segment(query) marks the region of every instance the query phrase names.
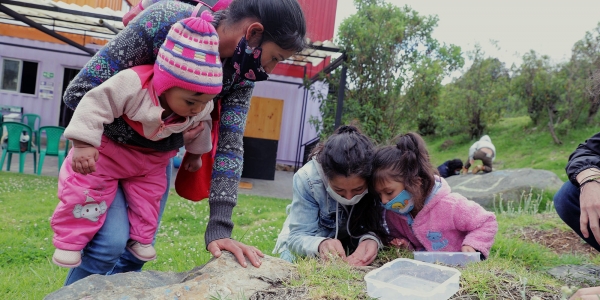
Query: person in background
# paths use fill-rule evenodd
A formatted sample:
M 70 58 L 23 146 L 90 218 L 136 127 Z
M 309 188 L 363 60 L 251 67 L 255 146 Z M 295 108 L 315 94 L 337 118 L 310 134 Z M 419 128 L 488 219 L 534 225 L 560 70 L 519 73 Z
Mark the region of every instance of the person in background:
M 470 147 L 469 152 L 469 156 L 465 165 L 463 169 L 463 173 L 467 174 L 469 169 L 475 162 L 475 160 L 481 160 L 482 165 L 478 165 L 473 168 L 472 173 L 476 174 L 481 171 L 485 173 L 492 172 L 492 164 L 495 159 L 496 155 L 496 149 L 488 135 L 484 135 L 476 142 Z
M 463 167 L 463 163 L 461 159 L 456 159 L 448 160 L 442 164 L 437 168 L 440 176 L 443 178 L 446 178 L 455 175 L 459 175 Z
M 381 238 L 385 233 L 382 223 L 382 209 L 368 189 L 368 183 L 371 172 L 371 160 L 374 149 L 373 143 L 354 126 L 341 126 L 325 143 L 317 146 L 312 153 L 312 159 L 294 174 L 292 203 L 287 207 L 288 214 L 272 254 L 279 254 L 282 259 L 293 262 L 296 256 L 316 256 L 327 260 L 331 256 L 340 257 L 352 266 L 367 266 L 376 258 L 378 250 L 382 245 Z
M 429 156 L 425 143 L 419 134 L 413 133 L 398 136 L 394 145 L 386 146 L 377 150 L 373 159 L 372 182 L 374 189 L 385 208 L 385 222 L 389 231 L 390 245 L 417 251 L 480 252 L 483 259 L 488 256 L 498 229 L 495 214 L 486 210 L 478 204 L 457 193 L 452 193 L 450 187 L 444 179 L 437 176 L 429 160 Z
M 231 238 L 233 226 L 231 215 L 237 201 L 238 186 L 243 164 L 243 136 L 252 93 L 255 81 L 266 80 L 277 64 L 306 47 L 306 24 L 303 12 L 297 0 L 215 0 L 195 1 L 191 0 L 171 1 L 145 0 L 124 21 L 126 27 L 94 55 L 67 87 L 63 100 L 68 107 L 75 110 L 81 99 L 86 93 L 119 72 L 135 66 L 153 64 L 171 26 L 182 19 L 199 16 L 201 12 L 208 9 L 214 12 L 213 24 L 219 37 L 219 54 L 223 68 L 222 92 L 214 99 L 215 107 L 220 107 L 220 122 L 216 149 L 215 164 L 213 168 L 209 199 L 210 213 L 204 238 L 206 249 L 218 258 L 223 250 L 232 252 L 242 266 L 246 267 L 246 257 L 255 268 L 260 266 L 263 253 L 255 247 L 244 244 Z M 140 271 L 144 263 L 132 255 L 126 248 L 129 237 L 129 224 L 125 196 L 119 188 L 101 229 L 82 251 L 82 262 L 80 266 L 69 271 L 65 284 L 69 284 L 93 274 L 107 275 L 131 271 Z M 118 118 L 112 123 L 104 126 L 104 135 L 119 143 L 162 151 L 176 150 L 208 128 L 200 126 L 182 133 L 176 133 L 158 141 L 149 141 L 131 128 L 123 118 Z M 158 218 L 160 222 L 169 192 L 172 161 L 165 170 L 167 177 L 165 190 L 161 200 Z

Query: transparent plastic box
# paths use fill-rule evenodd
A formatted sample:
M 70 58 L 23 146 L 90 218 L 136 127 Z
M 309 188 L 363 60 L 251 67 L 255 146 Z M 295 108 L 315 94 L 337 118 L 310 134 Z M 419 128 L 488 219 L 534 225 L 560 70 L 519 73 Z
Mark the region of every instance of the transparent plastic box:
M 370 272 L 364 277 L 367 284 L 367 292 L 370 297 L 377 298 L 382 300 L 401 299 L 435 299 L 444 300 L 448 299 L 459 290 L 460 271 L 454 268 L 427 263 L 405 258 L 399 258 L 385 264 L 381 267 Z
M 469 263 L 473 262 L 477 262 L 481 261 L 481 256 L 480 252 L 436 252 L 417 251 L 413 252 L 415 260 L 431 263 L 441 263 L 447 265 L 460 266 L 464 266 Z

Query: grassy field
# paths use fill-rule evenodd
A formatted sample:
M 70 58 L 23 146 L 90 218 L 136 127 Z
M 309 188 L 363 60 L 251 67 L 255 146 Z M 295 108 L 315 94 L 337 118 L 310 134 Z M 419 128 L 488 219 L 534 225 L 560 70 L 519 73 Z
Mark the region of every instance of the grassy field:
M 43 177 L 0 171 L 0 274 L 0 299 L 39 299 L 62 286 L 67 270 L 53 265 L 50 260 L 54 250 L 49 220 L 57 202 L 56 194 L 57 178 Z M 529 299 L 535 295 L 543 299 L 560 299 L 560 288 L 565 284 L 547 275 L 545 269 L 564 264 L 600 264 L 600 256 L 574 253 L 559 254 L 543 245 L 522 238 L 522 229 L 569 231 L 551 207 L 545 206 L 552 195 L 546 195 L 539 200 L 540 211 L 533 212 L 531 208 L 520 211 L 498 210 L 499 231 L 489 259 L 462 269 L 461 290 L 457 295 L 457 299 Z M 174 271 L 187 271 L 208 261 L 212 255 L 205 250 L 204 232 L 208 218 L 208 203 L 204 201 L 196 203 L 185 200 L 173 194 L 169 199 L 157 242 L 158 259 L 145 265 L 145 270 Z M 498 150 L 497 167 L 502 169 L 530 167 L 553 171 L 563 179 L 564 167 L 568 156 L 579 143 L 597 131 L 592 129 L 571 133 L 563 138 L 563 145 L 555 146 L 544 130 L 529 127 L 525 119 L 517 118 L 505 121 L 490 130 L 490 135 Z M 365 269 L 354 269 L 335 261 L 323 263 L 313 259 L 306 259 L 298 263 L 299 276 L 286 284 L 291 288 L 308 288 L 311 299 L 367 299 L 364 281 Z M 285 207 L 290 201 L 241 195 L 233 216 L 235 226 L 233 238 L 255 246 L 270 255 L 285 216 Z M 435 164 L 457 157 L 464 159 L 472 141 L 460 137 L 453 139 L 454 145 L 442 151 L 441 146 L 448 138 L 428 139 L 430 153 Z M 381 252 L 377 260 L 379 265 L 398 257 L 411 257 L 411 253 L 388 249 Z
M 561 145 L 555 145 L 546 127 L 532 127 L 529 117 L 519 117 L 517 118 L 508 118 L 493 126 L 485 133 L 489 135 L 498 152 L 494 164 L 494 168 L 505 169 L 530 168 L 548 170 L 558 175 L 561 180 L 566 181 L 567 177 L 564 169 L 570 155 L 580 143 L 600 131 L 600 126 L 591 126 L 587 128 L 569 131 L 560 136 Z M 463 136 L 429 138 L 425 136 L 432 162 L 436 166 L 449 159 L 459 158 L 465 161 L 468 155 L 468 150 L 474 141 L 464 134 Z M 443 143 L 452 144 L 448 148 L 442 147 Z

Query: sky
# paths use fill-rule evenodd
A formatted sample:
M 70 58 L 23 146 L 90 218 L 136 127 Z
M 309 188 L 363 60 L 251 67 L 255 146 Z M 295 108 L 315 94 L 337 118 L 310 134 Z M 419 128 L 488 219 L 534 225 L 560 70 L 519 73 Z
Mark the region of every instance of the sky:
M 437 28 L 433 30 L 433 37 L 441 42 L 460 46 L 464 52 L 473 49 L 476 42 L 481 45 L 487 56 L 497 57 L 509 67 L 513 64 L 520 65 L 522 55 L 532 49 L 541 54 L 549 55 L 555 63 L 568 61 L 573 44 L 583 38 L 586 31 L 592 31 L 600 21 L 600 0 L 440 0 L 385 0 L 387 2 L 400 7 L 407 5 L 423 15 L 437 15 L 439 19 Z M 337 7 L 335 29 L 336 35 L 340 23 L 349 16 L 356 13 L 353 0 L 338 0 Z M 489 41 L 494 40 L 498 42 L 499 50 Z

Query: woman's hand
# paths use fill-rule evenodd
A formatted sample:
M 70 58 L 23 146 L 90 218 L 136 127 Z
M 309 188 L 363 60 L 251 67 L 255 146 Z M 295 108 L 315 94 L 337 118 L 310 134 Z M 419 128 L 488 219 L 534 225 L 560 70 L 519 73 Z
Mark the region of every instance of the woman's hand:
M 375 259 L 377 255 L 378 249 L 378 244 L 375 240 L 369 239 L 365 239 L 360 243 L 355 251 L 349 256 L 346 259 L 349 265 L 356 266 L 366 266 L 371 264 Z
M 223 250 L 229 251 L 235 256 L 242 267 L 247 267 L 246 258 L 247 257 L 253 266 L 257 267 L 257 268 L 261 266 L 261 262 L 260 258 L 264 257 L 263 253 L 255 247 L 246 245 L 238 241 L 228 238 L 223 239 L 215 240 L 207 245 L 207 250 L 211 252 L 213 256 L 217 258 L 221 256 Z
M 595 300 L 600 299 L 600 286 L 596 287 L 584 288 L 578 290 L 578 291 L 569 298 L 569 300 Z
M 461 248 L 461 252 L 478 252 L 472 247 L 467 245 L 463 245 Z
M 199 136 L 200 134 L 204 129 L 204 122 L 200 122 L 198 126 L 191 128 L 188 129 L 183 132 L 184 145 L 186 145 Z
M 318 249 L 320 256 L 320 258 L 324 260 L 328 260 L 331 256 L 338 257 L 345 259 L 346 255 L 343 247 L 340 241 L 336 239 L 324 239 L 319 245 Z
M 89 174 L 96 171 L 95 164 L 99 157 L 99 153 L 97 149 L 91 145 L 87 143 L 75 140 L 73 140 L 72 167 L 73 171 L 85 175 Z
M 588 182 L 580 189 L 580 229 L 582 234 L 585 238 L 589 238 L 588 225 L 597 242 L 600 243 L 600 183 L 596 182 Z M 593 168 L 582 171 L 577 177 L 578 182 L 582 183 L 588 178 L 600 175 L 597 169 Z

